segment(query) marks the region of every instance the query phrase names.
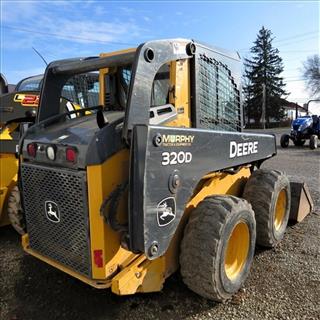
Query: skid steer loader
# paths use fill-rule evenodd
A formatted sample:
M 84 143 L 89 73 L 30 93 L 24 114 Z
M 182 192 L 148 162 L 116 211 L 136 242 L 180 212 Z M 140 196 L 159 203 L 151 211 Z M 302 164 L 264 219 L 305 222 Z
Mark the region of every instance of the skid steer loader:
M 276 154 L 276 145 L 274 135 L 242 133 L 242 114 L 240 90 L 240 60 L 238 55 L 188 40 L 174 39 L 147 42 L 134 49 L 102 55 L 98 58 L 53 62 L 46 69 L 36 125 L 28 129 L 21 143 L 21 176 L 23 200 L 27 231 L 22 240 L 24 250 L 39 259 L 96 288 L 109 288 L 118 295 L 160 291 L 165 280 L 180 267 L 183 280 L 189 288 L 204 297 L 218 301 L 226 301 L 239 289 L 249 274 L 256 243 L 268 247 L 276 245 L 283 237 L 288 220 L 290 204 L 290 186 L 287 178 L 282 172 L 259 169 L 262 162 Z M 72 119 L 59 104 L 61 89 L 71 76 L 99 69 L 100 105 L 88 108 L 93 113 Z
M 27 78 L 20 81 L 13 92 L 8 92 L 8 90 L 3 90 L 3 94 L 0 95 L 0 226 L 6 225 L 11 223 L 15 230 L 21 234 L 25 234 L 25 220 L 22 211 L 20 198 L 20 194 L 17 181 L 18 177 L 18 152 L 17 148 L 23 129 L 20 124 L 27 126 L 33 125 L 37 112 L 39 100 L 39 96 L 42 84 L 43 75 L 38 75 Z M 99 97 L 98 86 L 98 74 L 91 73 L 73 76 L 64 86 L 62 92 L 61 105 L 68 110 L 78 110 L 85 105 L 97 105 Z M 76 117 L 77 113 L 71 116 Z

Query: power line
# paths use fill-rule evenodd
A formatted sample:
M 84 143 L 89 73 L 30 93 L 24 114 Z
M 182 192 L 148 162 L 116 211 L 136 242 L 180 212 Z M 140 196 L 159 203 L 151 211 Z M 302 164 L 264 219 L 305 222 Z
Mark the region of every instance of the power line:
M 290 40 L 294 39 L 295 41 L 293 42 L 297 42 L 297 38 L 304 38 L 304 37 L 309 36 L 313 34 L 312 38 L 317 37 L 319 33 L 319 31 L 310 31 L 305 33 L 299 34 L 285 38 L 276 40 L 273 41 L 273 43 L 285 42 L 285 43 L 289 41 Z M 247 51 L 251 49 L 251 47 L 247 47 L 239 50 L 240 51 Z M 302 40 L 300 39 L 300 41 L 308 40 L 310 39 L 304 39 Z M 285 45 L 289 44 L 288 42 L 287 44 L 283 44 Z
M 311 31 L 304 33 L 293 36 L 292 36 L 286 38 L 275 40 L 274 43 L 281 42 L 295 38 L 299 37 L 303 37 L 303 36 L 316 33 L 317 35 L 319 32 L 319 30 L 313 30 L 315 31 Z
M 310 36 L 302 39 L 298 39 L 292 40 L 288 42 L 280 44 L 280 48 L 281 47 L 293 44 L 294 43 L 299 43 L 309 40 L 316 38 L 318 38 L 318 37 L 317 33 L 316 35 Z
M 17 30 L 18 31 L 30 33 L 56 37 L 58 38 L 67 39 L 84 40 L 89 41 L 95 43 L 105 43 L 110 44 L 121 45 L 136 46 L 136 44 L 130 43 L 111 41 L 105 40 L 101 40 L 88 38 L 76 36 L 53 33 L 38 31 L 10 26 L 2 26 L 2 28 Z
M 280 53 L 294 53 L 309 52 L 313 52 L 317 51 L 317 49 L 314 49 L 310 50 L 281 50 Z
M 298 82 L 305 81 L 308 79 L 294 79 L 290 80 L 286 80 L 285 82 Z

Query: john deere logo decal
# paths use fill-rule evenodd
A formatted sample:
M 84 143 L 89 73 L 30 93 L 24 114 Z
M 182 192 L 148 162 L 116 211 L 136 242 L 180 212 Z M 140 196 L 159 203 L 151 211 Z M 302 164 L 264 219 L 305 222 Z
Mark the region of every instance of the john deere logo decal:
M 158 224 L 160 227 L 165 226 L 169 224 L 175 219 L 176 215 L 176 206 L 175 199 L 172 197 L 168 197 L 159 202 L 157 206 L 157 216 Z
M 51 222 L 58 223 L 60 222 L 60 214 L 58 206 L 55 202 L 51 201 L 45 201 L 45 210 L 46 216 Z

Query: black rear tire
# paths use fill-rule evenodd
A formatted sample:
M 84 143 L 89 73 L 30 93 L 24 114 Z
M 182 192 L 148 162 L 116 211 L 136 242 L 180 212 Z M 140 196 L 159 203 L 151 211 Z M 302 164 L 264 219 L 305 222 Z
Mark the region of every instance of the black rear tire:
M 280 144 L 282 148 L 286 148 L 290 145 L 289 144 L 290 139 L 288 134 L 285 134 L 281 136 L 280 140 Z
M 8 217 L 13 227 L 18 233 L 22 235 L 26 233 L 25 228 L 25 222 L 21 204 L 20 192 L 18 186 L 16 186 L 12 188 L 12 189 L 8 199 Z
M 316 135 L 312 135 L 310 138 L 309 144 L 310 148 L 311 149 L 313 150 L 317 148 L 318 146 L 318 136 Z
M 201 201 L 195 209 L 191 212 L 189 221 L 185 229 L 184 236 L 181 245 L 180 261 L 182 278 L 184 282 L 191 290 L 204 297 L 220 302 L 231 298 L 233 294 L 239 290 L 249 273 L 254 253 L 256 234 L 256 225 L 253 211 L 249 203 L 243 199 L 232 196 L 210 196 Z M 232 254 L 239 255 L 235 258 Z
M 286 175 L 281 172 L 274 170 L 259 169 L 253 172 L 245 186 L 243 197 L 251 204 L 254 211 L 257 225 L 257 244 L 266 247 L 274 247 L 283 238 L 287 225 L 289 217 L 291 201 L 290 182 Z

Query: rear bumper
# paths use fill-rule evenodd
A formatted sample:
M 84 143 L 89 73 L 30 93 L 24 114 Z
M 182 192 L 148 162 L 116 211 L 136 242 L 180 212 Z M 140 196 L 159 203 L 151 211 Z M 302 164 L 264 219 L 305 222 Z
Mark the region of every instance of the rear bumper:
M 66 273 L 91 286 L 98 289 L 105 289 L 111 287 L 111 280 L 94 280 L 84 276 L 65 266 L 53 260 L 46 257 L 31 249 L 29 245 L 29 236 L 30 235 L 26 234 L 22 236 L 22 244 L 24 251 L 31 255 L 61 271 Z

